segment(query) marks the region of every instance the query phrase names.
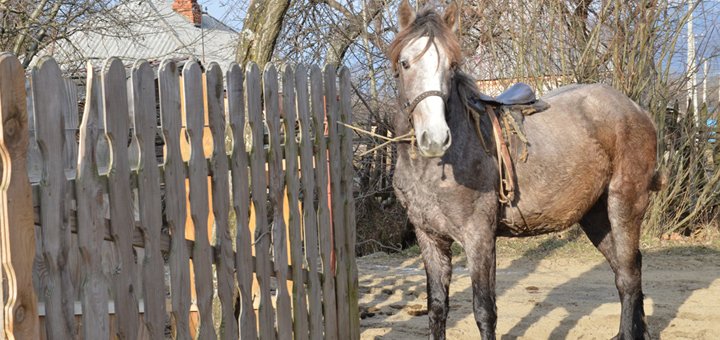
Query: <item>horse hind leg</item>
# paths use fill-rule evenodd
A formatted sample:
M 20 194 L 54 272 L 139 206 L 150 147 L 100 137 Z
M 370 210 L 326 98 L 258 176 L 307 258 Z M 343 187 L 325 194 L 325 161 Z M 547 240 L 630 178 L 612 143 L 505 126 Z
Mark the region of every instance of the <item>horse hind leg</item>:
M 615 252 L 615 246 L 611 230 L 611 226 L 608 215 L 607 204 L 607 195 L 603 195 L 599 200 L 581 220 L 580 225 L 585 234 L 593 244 L 603 255 L 609 263 L 614 273 L 617 267 L 617 262 Z
M 620 331 L 617 338 L 626 340 L 631 339 L 649 339 L 645 318 L 641 276 L 642 258 L 639 248 L 639 240 L 643 215 L 648 204 L 649 194 L 647 189 L 640 191 L 635 191 L 630 188 L 637 186 L 624 182 L 621 189 L 614 190 L 612 181 L 607 201 L 608 209 L 608 216 L 611 227 L 612 241 L 614 245 L 615 273 L 615 281 L 621 300 L 621 312 Z
M 429 325 L 432 339 L 445 339 L 446 324 L 449 308 L 449 288 L 452 272 L 452 254 L 451 250 L 452 240 L 429 235 L 416 226 L 416 235 L 421 251 L 426 273 L 427 283 L 427 301 Z
M 643 217 L 648 201 L 648 190 L 638 192 L 630 188 L 638 188 L 625 180 L 616 178 L 611 181 L 609 190 L 581 220 L 581 226 L 590 240 L 606 258 L 615 274 L 615 281 L 621 300 L 621 310 L 620 330 L 616 338 L 625 340 L 632 339 L 649 339 L 645 318 L 641 282 L 641 254 L 639 250 L 640 229 Z

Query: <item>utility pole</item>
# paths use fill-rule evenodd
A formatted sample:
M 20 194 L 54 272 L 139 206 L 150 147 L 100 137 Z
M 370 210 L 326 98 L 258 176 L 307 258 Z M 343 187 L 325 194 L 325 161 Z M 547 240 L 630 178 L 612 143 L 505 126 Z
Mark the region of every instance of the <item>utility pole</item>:
M 695 41 L 693 27 L 693 12 L 695 8 L 695 1 L 688 3 L 689 18 L 688 21 L 687 36 L 687 67 L 686 72 L 688 77 L 687 88 L 687 103 L 692 103 L 692 108 L 696 126 L 699 125 L 699 118 L 697 101 L 696 90 L 696 75 L 697 71 L 695 55 Z
M 705 60 L 703 64 L 703 73 L 704 77 L 703 80 L 702 97 L 702 101 L 707 107 L 707 87 L 709 75 L 709 65 L 708 60 Z

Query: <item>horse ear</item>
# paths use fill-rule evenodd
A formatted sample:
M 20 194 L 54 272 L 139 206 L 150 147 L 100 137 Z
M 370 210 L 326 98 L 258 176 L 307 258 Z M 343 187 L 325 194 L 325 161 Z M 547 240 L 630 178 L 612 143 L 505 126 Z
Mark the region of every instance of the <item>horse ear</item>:
M 399 8 L 399 18 L 400 28 L 403 29 L 409 26 L 415 19 L 415 12 L 411 6 L 408 0 L 403 0 Z
M 453 32 L 456 32 L 458 28 L 458 7 L 456 2 L 452 1 L 450 5 L 447 7 L 443 16 L 445 22 L 448 27 L 450 27 Z

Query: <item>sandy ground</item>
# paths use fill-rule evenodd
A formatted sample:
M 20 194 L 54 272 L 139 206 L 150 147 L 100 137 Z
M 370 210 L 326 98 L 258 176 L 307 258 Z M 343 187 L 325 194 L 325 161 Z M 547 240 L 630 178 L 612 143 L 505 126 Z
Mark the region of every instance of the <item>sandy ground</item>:
M 611 270 L 599 253 L 586 240 L 558 240 L 557 235 L 526 245 L 517 246 L 510 240 L 500 241 L 498 246 L 497 295 L 498 319 L 497 334 L 500 339 L 609 339 L 616 334 L 619 326 L 620 306 Z M 671 245 L 643 246 L 643 285 L 646 296 L 645 307 L 650 332 L 654 339 L 720 339 L 720 246 L 676 243 Z M 422 339 L 428 336 L 425 275 L 420 256 L 415 253 L 400 255 L 375 254 L 358 259 L 361 298 L 360 304 L 364 311 L 361 326 L 361 339 Z M 476 339 L 480 336 L 472 315 L 472 293 L 465 258 L 460 254 L 455 256 L 447 333 L 448 339 Z

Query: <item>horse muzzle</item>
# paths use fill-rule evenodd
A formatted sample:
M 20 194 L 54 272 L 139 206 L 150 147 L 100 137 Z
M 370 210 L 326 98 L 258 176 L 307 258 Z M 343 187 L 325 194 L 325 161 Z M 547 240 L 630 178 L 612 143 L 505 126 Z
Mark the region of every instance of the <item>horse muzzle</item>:
M 418 149 L 420 151 L 420 155 L 427 158 L 442 157 L 450 146 L 452 142 L 451 131 L 447 128 L 444 129 L 428 130 L 419 131 L 417 135 Z

